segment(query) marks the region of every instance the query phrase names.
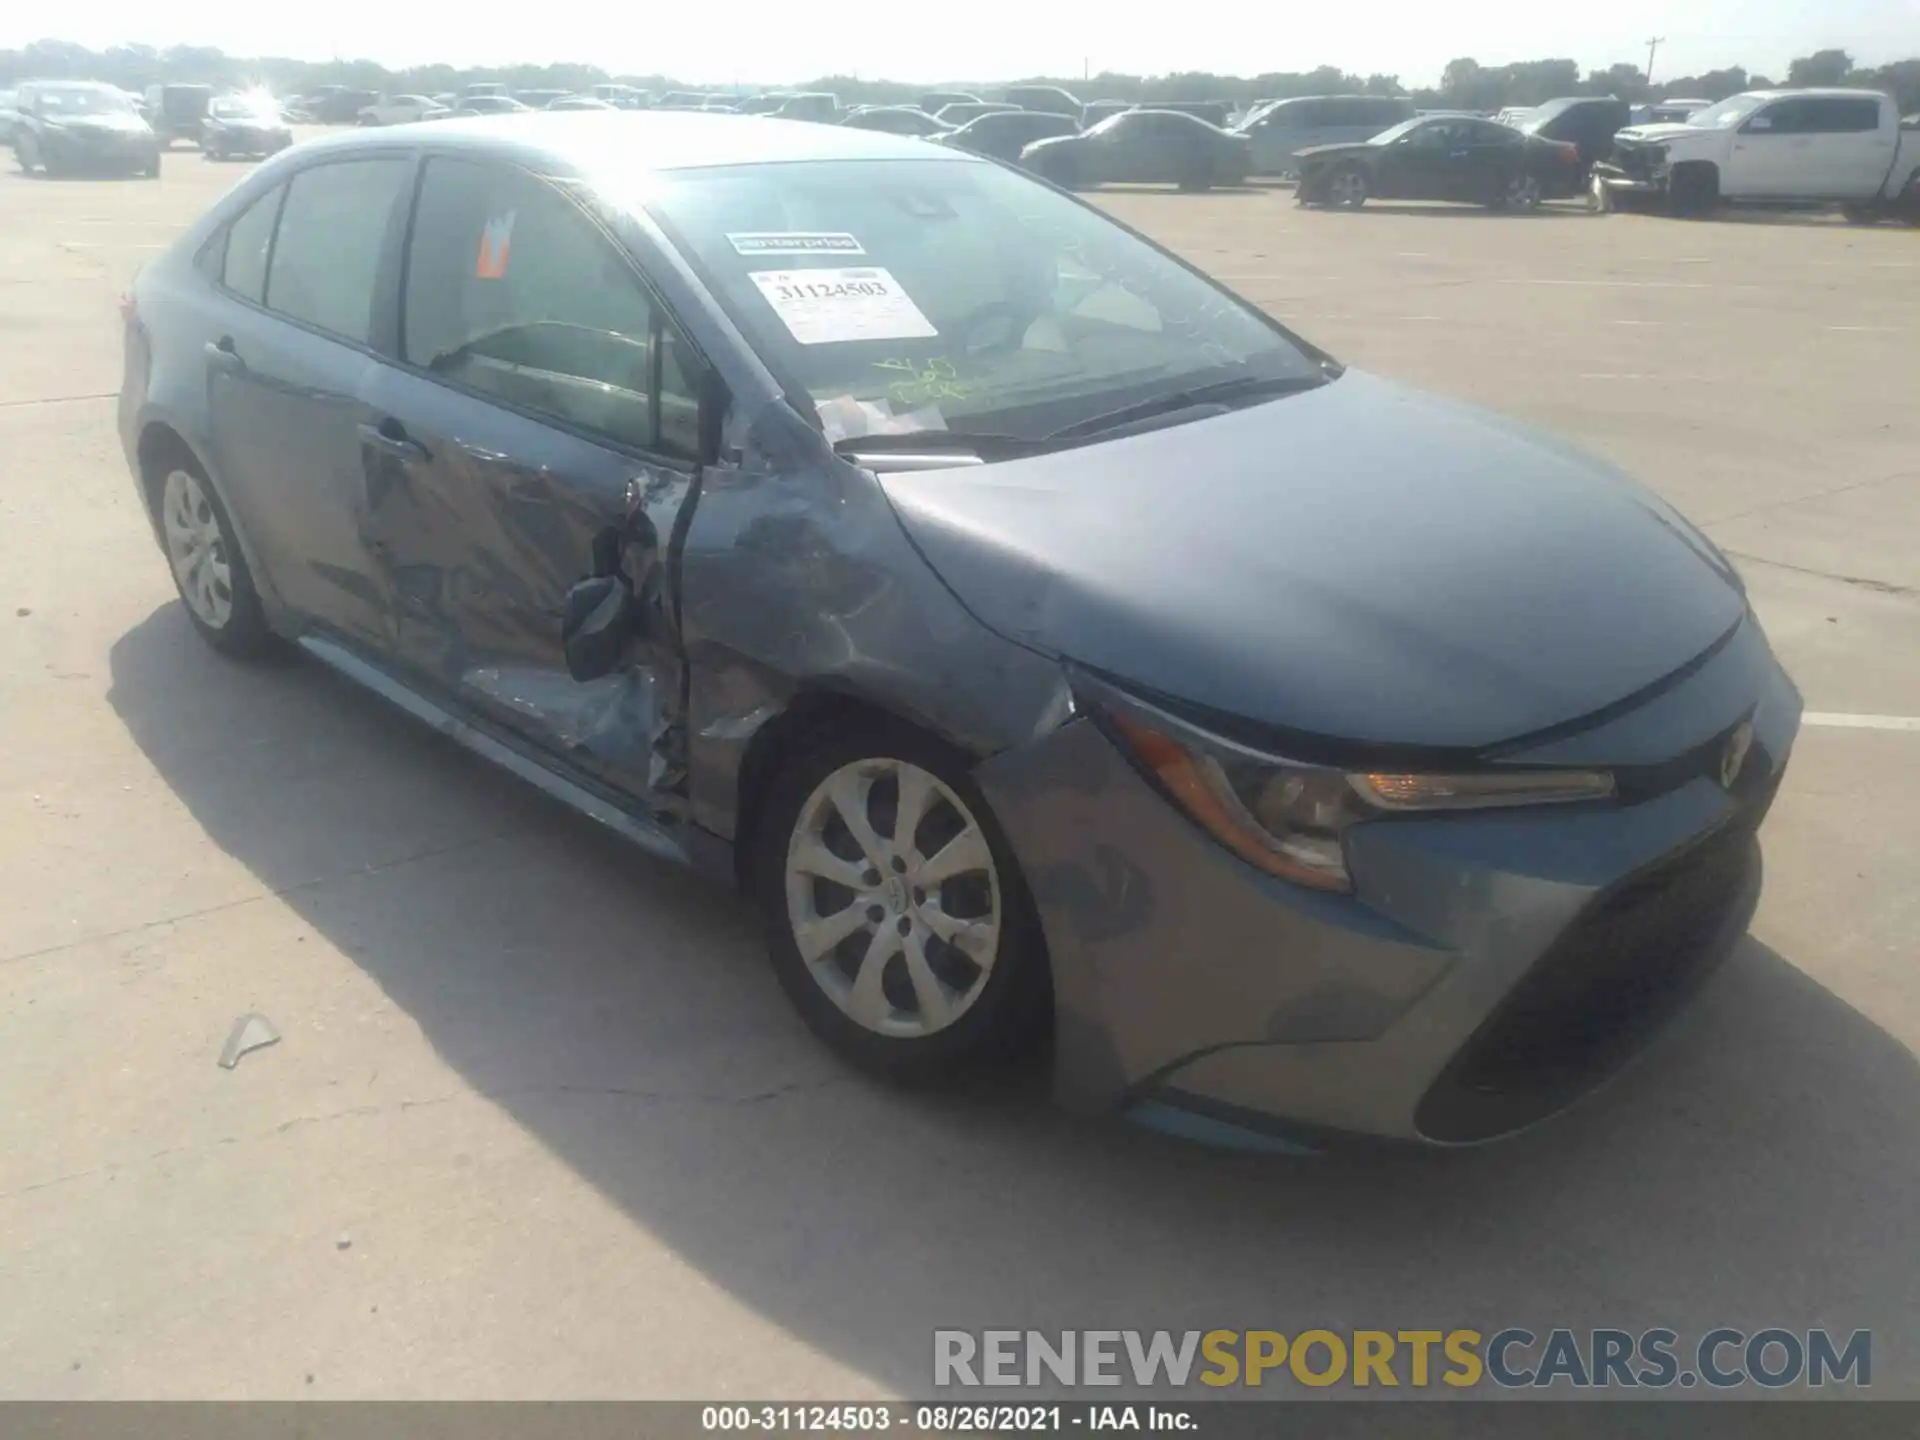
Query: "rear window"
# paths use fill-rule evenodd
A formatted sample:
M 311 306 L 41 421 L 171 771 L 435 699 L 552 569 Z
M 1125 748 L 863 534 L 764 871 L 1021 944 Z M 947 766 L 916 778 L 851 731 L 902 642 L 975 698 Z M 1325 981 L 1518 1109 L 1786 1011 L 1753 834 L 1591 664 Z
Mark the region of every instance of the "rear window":
M 670 173 L 651 202 L 653 214 L 693 262 L 718 301 L 789 390 L 809 396 L 834 438 L 879 429 L 945 428 L 1039 438 L 1060 426 L 1167 389 L 1246 376 L 1316 378 L 1318 362 L 1263 316 L 1088 208 L 999 166 L 938 160 L 809 163 Z
M 370 338 L 372 305 L 382 254 L 398 196 L 411 174 L 411 162 L 400 157 L 325 163 L 302 171 L 290 181 L 273 248 L 266 290 L 267 307 L 362 345 Z
M 254 203 L 233 222 L 226 234 L 221 279 L 226 288 L 255 303 L 261 303 L 264 297 L 268 262 L 275 224 L 286 187 L 277 187 Z

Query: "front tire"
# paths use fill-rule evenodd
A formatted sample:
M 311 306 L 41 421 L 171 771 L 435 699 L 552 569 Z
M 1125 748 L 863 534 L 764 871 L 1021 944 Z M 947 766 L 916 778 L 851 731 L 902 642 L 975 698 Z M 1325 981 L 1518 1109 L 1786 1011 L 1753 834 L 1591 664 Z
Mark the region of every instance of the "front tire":
M 1335 172 L 1327 182 L 1326 194 L 1329 202 L 1341 208 L 1357 210 L 1364 206 L 1370 194 L 1370 182 L 1364 169 L 1356 165 L 1348 165 Z
M 213 649 L 237 658 L 255 658 L 271 650 L 273 638 L 231 522 L 215 490 L 198 467 L 176 459 L 158 482 L 157 509 L 166 553 L 180 599 L 194 628 Z
M 809 1027 L 847 1061 L 890 1080 L 912 1084 L 948 1083 L 983 1077 L 1015 1058 L 1038 1038 L 1050 1007 L 1050 985 L 1040 925 L 1008 844 L 959 751 L 900 723 L 857 723 L 811 745 L 775 779 L 757 828 L 755 886 L 777 978 Z
M 1677 167 L 1669 181 L 1668 191 L 1669 207 L 1673 215 L 1680 218 L 1707 218 L 1719 205 L 1719 175 L 1713 166 L 1696 164 Z

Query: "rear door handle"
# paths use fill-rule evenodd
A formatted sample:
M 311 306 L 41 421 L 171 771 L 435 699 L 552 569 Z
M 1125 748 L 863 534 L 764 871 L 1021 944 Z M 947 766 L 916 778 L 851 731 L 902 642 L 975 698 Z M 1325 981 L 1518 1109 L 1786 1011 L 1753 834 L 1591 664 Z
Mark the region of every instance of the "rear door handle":
M 409 436 L 401 423 L 389 416 L 376 424 L 363 422 L 358 427 L 359 437 L 363 444 L 407 463 L 424 463 L 432 459 L 429 449 Z
M 232 374 L 246 369 L 245 361 L 240 357 L 230 336 L 222 336 L 217 340 L 209 342 L 203 347 L 209 370 L 220 373 Z

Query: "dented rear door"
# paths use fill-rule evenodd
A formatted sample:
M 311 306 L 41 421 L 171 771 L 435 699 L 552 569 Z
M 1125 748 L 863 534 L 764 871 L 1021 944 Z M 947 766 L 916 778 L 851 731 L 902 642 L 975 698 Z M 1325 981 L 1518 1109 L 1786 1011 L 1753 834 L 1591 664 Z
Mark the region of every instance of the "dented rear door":
M 362 442 L 367 531 L 393 597 L 394 647 L 404 668 L 458 701 L 653 808 L 667 808 L 677 779 L 671 730 L 678 722 L 683 685 L 665 553 L 693 489 L 698 407 L 680 369 L 685 348 L 642 278 L 566 186 L 512 167 L 435 157 L 423 169 L 408 264 L 399 364 L 385 369 Z M 624 560 L 652 619 L 626 667 L 597 681 L 576 683 L 567 671 L 560 637 L 566 591 L 592 571 L 610 533 L 628 529 L 635 514 L 645 518 Z

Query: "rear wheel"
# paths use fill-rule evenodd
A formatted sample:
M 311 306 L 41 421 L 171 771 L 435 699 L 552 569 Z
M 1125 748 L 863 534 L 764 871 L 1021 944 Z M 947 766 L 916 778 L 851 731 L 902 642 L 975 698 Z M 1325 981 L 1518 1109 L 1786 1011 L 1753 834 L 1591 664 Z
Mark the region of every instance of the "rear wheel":
M 1064 189 L 1075 189 L 1079 182 L 1078 165 L 1068 156 L 1047 156 L 1041 167 L 1041 174 L 1052 183 Z
M 1848 223 L 1856 225 L 1865 225 L 1878 223 L 1884 216 L 1878 207 L 1864 204 L 1848 203 L 1841 207 L 1842 214 Z
M 245 659 L 268 651 L 273 639 L 230 521 L 213 488 L 197 468 L 177 459 L 170 464 L 159 484 L 158 509 L 167 556 L 180 598 L 194 627 L 209 644 L 224 653 Z
M 1528 212 L 1538 208 L 1543 197 L 1539 178 L 1530 174 L 1522 174 L 1509 178 L 1493 202 L 1493 207 L 1519 212 Z
M 974 1078 L 1011 1059 L 1038 1038 L 1051 997 L 1040 927 L 1010 851 L 960 753 L 905 725 L 874 721 L 853 726 L 809 748 L 775 780 L 759 825 L 755 886 L 778 979 L 810 1028 L 847 1060 L 892 1079 L 916 1084 Z

